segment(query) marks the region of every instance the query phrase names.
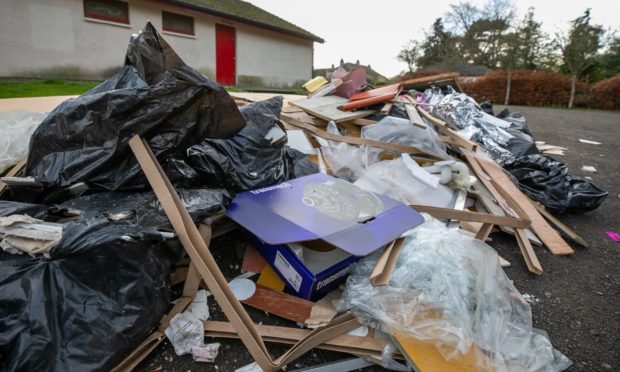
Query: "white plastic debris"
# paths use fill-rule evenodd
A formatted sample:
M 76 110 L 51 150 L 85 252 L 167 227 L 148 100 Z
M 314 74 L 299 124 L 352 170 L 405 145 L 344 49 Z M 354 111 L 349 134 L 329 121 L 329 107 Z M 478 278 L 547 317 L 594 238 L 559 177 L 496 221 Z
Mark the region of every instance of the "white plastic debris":
M 192 348 L 202 346 L 204 339 L 204 325 L 202 321 L 196 318 L 191 312 L 187 311 L 176 315 L 172 319 L 168 327 L 164 332 L 173 346 L 177 355 L 182 355 L 192 353 Z
M 198 290 L 194 299 L 188 307 L 186 311 L 190 312 L 198 319 L 202 321 L 208 320 L 209 316 L 209 311 L 207 302 L 207 298 L 210 294 L 210 292 L 204 289 Z
M 191 350 L 194 361 L 201 362 L 206 362 L 210 363 L 214 362 L 218 354 L 221 343 L 211 343 L 196 347 L 192 347 L 192 350 Z
M 0 137 L 0 174 L 26 157 L 31 135 L 45 117 L 43 113 L 32 112 L 23 110 L 16 110 L 0 113 L 0 133 L 3 133 Z
M 249 298 L 254 294 L 256 290 L 256 286 L 254 282 L 248 279 L 243 278 L 241 279 L 236 278 L 229 282 L 229 286 L 232 291 L 238 300 L 241 301 L 245 300 Z
M 600 145 L 601 143 L 599 142 L 588 140 L 583 139 L 579 139 L 579 142 L 589 144 L 596 145 Z
M 583 165 L 581 169 L 582 171 L 589 172 L 593 172 L 591 173 L 597 172 L 596 168 L 594 166 L 584 165 Z
M 235 372 L 261 372 L 263 371 L 261 367 L 259 366 L 257 362 L 254 362 L 242 367 L 235 370 Z

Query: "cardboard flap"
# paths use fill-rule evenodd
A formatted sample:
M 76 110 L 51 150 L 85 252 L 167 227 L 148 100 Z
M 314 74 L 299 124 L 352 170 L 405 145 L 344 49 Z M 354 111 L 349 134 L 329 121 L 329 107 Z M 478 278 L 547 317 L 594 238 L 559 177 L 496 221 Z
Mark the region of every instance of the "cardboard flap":
M 382 195 L 365 192 L 349 183 L 324 174 L 317 173 L 268 187 L 238 194 L 227 210 L 227 215 L 232 219 L 266 243 L 274 245 L 318 239 L 324 240 L 356 256 L 363 256 L 397 238 L 404 232 L 423 222 L 422 216 L 407 206 Z M 365 213 L 374 217 L 365 222 L 360 222 Z

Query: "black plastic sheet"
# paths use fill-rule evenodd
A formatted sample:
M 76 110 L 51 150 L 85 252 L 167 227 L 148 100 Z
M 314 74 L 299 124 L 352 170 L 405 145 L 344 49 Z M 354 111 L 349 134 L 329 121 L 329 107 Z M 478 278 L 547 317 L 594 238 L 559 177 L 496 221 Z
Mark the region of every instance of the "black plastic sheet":
M 269 132 L 277 126 L 284 98 L 278 96 L 263 101 L 252 103 L 242 106 L 240 110 L 247 123 L 245 127 L 236 135 L 229 139 L 214 139 L 208 138 L 187 150 L 187 162 L 200 176 L 203 183 L 212 187 L 222 187 L 233 192 L 239 192 L 262 187 L 275 183 L 317 172 L 318 168 L 310 162 L 307 156 L 286 146 L 286 136 L 274 141 L 267 136 Z
M 551 211 L 555 213 L 562 213 L 572 210 L 592 210 L 598 208 L 606 199 L 608 192 L 601 190 L 589 180 L 568 174 L 568 167 L 564 164 L 542 155 L 528 155 L 504 164 L 504 168 L 510 172 L 519 182 L 519 186 L 530 198 L 543 204 Z
M 171 158 L 182 162 L 186 148 L 198 143 L 204 138 L 229 138 L 243 128 L 245 123 L 233 100 L 222 87 L 185 64 L 148 22 L 144 31 L 130 40 L 124 67 L 117 74 L 78 98 L 65 101 L 50 113 L 33 134 L 30 144 L 26 174 L 47 185 L 63 187 L 83 181 L 91 186 L 111 190 L 145 188 L 146 181 L 128 145 L 131 136 L 138 134 L 148 141 L 149 145 L 161 163 L 166 165 Z M 183 176 L 182 172 L 176 172 L 174 176 Z

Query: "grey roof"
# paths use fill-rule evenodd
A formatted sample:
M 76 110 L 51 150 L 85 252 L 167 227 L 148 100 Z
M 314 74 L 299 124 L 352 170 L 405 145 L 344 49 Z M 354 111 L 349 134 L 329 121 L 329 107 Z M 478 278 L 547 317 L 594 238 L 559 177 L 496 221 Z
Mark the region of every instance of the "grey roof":
M 258 7 L 248 2 L 239 0 L 165 0 L 166 2 L 190 9 L 201 11 L 261 27 L 288 34 L 302 38 L 318 42 L 323 43 L 323 39 L 281 18 Z

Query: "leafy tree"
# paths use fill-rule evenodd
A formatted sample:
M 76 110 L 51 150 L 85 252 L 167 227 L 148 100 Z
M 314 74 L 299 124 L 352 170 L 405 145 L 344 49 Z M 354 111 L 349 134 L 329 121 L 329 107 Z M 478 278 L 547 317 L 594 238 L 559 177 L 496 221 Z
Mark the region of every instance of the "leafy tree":
M 603 28 L 599 25 L 591 25 L 590 9 L 587 9 L 584 14 L 571 22 L 571 27 L 567 35 L 560 35 L 558 38 L 563 58 L 563 62 L 571 76 L 571 91 L 568 105 L 569 109 L 573 107 L 577 80 L 590 68 L 594 65 L 596 59 L 596 55 L 601 46 L 601 39 L 604 33 Z
M 616 36 L 612 36 L 611 40 L 608 44 L 608 49 L 597 58 L 597 79 L 604 79 L 612 77 L 620 73 L 620 37 Z
M 421 47 L 419 41 L 412 40 L 405 44 L 399 53 L 396 58 L 398 61 L 406 63 L 410 73 L 413 74 L 417 59 L 419 58 Z
M 436 65 L 443 65 L 448 68 L 454 65 L 459 58 L 458 50 L 456 48 L 457 40 L 451 32 L 445 30 L 442 18 L 437 18 L 433 24 L 430 33 L 426 34 L 425 41 L 421 44 L 422 54 L 418 59 L 417 62 L 420 67 L 427 68 Z

